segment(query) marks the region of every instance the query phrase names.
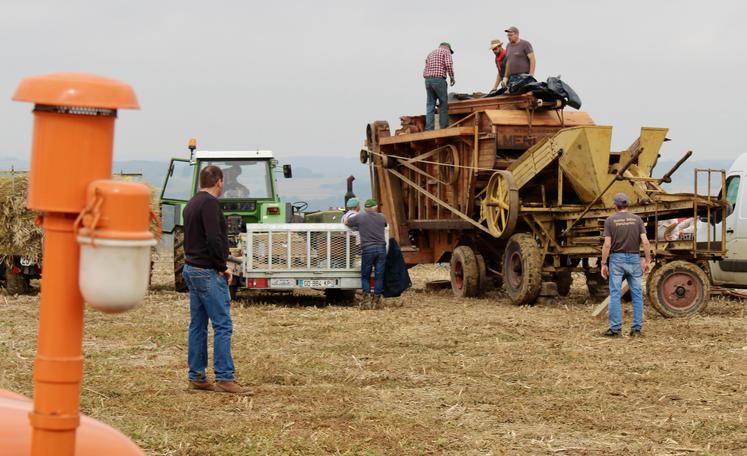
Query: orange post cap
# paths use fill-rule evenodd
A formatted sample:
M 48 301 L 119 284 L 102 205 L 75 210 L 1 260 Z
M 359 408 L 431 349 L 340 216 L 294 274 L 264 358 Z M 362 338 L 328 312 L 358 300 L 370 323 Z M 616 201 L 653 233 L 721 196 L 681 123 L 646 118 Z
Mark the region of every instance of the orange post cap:
M 87 196 L 88 206 L 79 216 L 81 228 L 79 233 L 84 236 L 93 236 L 99 238 L 126 240 L 148 240 L 154 238 L 149 229 L 151 218 L 150 202 L 151 194 L 150 189 L 142 183 L 125 182 L 110 180 L 98 180 L 90 183 L 87 189 Z
M 21 81 L 13 97 L 14 101 L 26 101 L 44 105 L 100 108 L 115 109 L 140 109 L 135 93 L 131 86 L 122 82 L 91 74 L 75 73 L 54 73 L 48 75 L 28 77 Z

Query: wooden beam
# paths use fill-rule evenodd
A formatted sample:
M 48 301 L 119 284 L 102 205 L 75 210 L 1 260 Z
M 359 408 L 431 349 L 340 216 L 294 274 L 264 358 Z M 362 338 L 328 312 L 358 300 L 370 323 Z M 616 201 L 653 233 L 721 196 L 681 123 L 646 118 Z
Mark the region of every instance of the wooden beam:
M 450 128 L 400 135 L 383 138 L 380 138 L 380 145 L 388 145 L 436 139 L 459 136 L 473 136 L 475 133 L 475 127 L 456 127 L 454 128 Z
M 418 220 L 411 220 L 407 223 L 411 229 L 438 230 L 466 230 L 474 228 L 472 224 L 460 219 L 450 219 L 430 220 L 420 219 Z

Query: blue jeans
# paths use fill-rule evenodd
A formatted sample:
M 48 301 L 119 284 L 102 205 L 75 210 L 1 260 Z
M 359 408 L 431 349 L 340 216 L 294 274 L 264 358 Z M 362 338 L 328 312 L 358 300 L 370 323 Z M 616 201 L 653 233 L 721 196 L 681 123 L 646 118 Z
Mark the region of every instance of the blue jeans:
M 214 270 L 194 267 L 186 264 L 182 274 L 189 289 L 190 301 L 190 321 L 188 337 L 188 353 L 189 381 L 203 381 L 207 378 L 205 373 L 208 359 L 207 345 L 208 327 L 208 318 L 212 323 L 214 333 L 213 352 L 213 369 L 217 381 L 233 381 L 235 372 L 231 352 L 232 322 L 230 314 L 230 295 L 226 279 Z
M 386 259 L 386 247 L 383 245 L 376 245 L 363 248 L 362 253 L 361 278 L 361 283 L 364 294 L 370 294 L 370 277 L 372 269 L 374 267 L 375 281 L 374 294 L 381 295 L 383 291 L 384 274 L 384 270 Z
M 632 329 L 641 330 L 643 321 L 643 303 L 642 280 L 643 273 L 640 263 L 640 257 L 639 253 L 611 253 L 609 260 L 609 281 L 610 297 L 608 317 L 611 330 L 620 331 L 622 324 L 621 293 L 620 291 L 623 279 L 626 279 L 629 286 L 633 304 L 633 318 Z
M 435 114 L 436 98 L 439 102 L 439 116 L 440 128 L 444 129 L 448 127 L 448 104 L 447 81 L 443 78 L 428 78 L 424 80 L 427 94 L 426 119 L 425 131 L 434 130 L 435 118 Z

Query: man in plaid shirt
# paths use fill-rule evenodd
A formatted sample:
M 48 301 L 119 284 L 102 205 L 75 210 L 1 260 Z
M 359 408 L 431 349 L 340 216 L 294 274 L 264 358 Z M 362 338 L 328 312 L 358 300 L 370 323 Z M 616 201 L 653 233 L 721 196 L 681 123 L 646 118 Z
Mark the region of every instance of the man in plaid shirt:
M 435 126 L 435 111 L 436 99 L 438 99 L 439 105 L 439 117 L 440 129 L 448 128 L 448 99 L 446 77 L 449 76 L 451 86 L 455 85 L 452 56 L 454 52 L 448 42 L 442 42 L 438 48 L 429 53 L 426 59 L 423 75 L 425 79 L 425 84 L 427 96 L 426 117 L 426 122 L 425 131 L 434 130 Z

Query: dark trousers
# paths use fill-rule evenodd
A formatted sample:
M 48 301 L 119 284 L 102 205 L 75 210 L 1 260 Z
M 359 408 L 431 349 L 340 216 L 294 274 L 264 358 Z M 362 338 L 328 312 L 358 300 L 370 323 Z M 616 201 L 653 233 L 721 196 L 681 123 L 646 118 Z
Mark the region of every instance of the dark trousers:
M 434 130 L 435 118 L 435 112 L 436 100 L 438 100 L 439 106 L 439 118 L 440 128 L 444 129 L 448 127 L 448 88 L 446 79 L 442 78 L 426 78 L 425 85 L 427 95 L 426 118 L 426 122 L 425 131 Z
M 386 247 L 383 245 L 367 246 L 362 249 L 361 283 L 364 294 L 368 294 L 371 292 L 370 287 L 370 276 L 373 268 L 374 269 L 375 281 L 374 294 L 381 295 L 383 291 L 384 279 L 384 269 L 386 261 Z

